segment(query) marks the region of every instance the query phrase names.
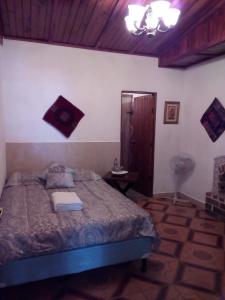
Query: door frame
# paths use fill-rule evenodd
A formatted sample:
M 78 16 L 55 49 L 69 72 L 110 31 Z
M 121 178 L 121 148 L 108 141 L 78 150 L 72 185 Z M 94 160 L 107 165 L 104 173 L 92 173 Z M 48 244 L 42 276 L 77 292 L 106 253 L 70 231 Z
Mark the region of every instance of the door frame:
M 121 142 L 122 130 L 121 126 L 122 122 L 122 95 L 125 94 L 135 94 L 139 95 L 144 94 L 149 95 L 153 95 L 154 99 L 155 99 L 154 108 L 154 113 L 153 111 L 154 116 L 153 133 L 153 157 L 152 168 L 153 168 L 152 172 L 153 176 L 152 181 L 152 194 L 153 196 L 154 180 L 155 176 L 154 172 L 155 158 L 155 140 L 156 122 L 156 118 L 157 100 L 157 92 L 136 91 L 126 90 L 122 90 L 121 93 L 121 103 L 120 108 L 121 106 L 120 129 L 120 164 L 121 162 Z

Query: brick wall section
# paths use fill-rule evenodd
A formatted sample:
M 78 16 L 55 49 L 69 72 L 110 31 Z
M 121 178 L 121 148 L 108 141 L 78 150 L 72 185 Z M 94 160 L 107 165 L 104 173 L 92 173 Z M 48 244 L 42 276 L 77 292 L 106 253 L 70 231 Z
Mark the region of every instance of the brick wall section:
M 206 203 L 205 205 L 206 211 L 212 214 L 222 218 L 224 221 L 225 219 L 225 194 L 223 193 L 213 194 L 215 193 L 209 192 L 207 193 L 206 194 Z

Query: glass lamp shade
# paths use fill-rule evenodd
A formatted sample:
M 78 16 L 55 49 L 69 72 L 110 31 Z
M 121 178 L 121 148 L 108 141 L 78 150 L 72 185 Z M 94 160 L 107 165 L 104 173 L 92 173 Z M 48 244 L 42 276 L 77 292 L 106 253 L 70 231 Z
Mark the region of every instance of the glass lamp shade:
M 135 32 L 137 30 L 135 26 L 134 20 L 129 16 L 126 16 L 125 19 L 127 30 L 131 32 Z
M 129 15 L 130 20 L 133 20 L 133 24 L 134 22 L 138 28 L 139 27 L 143 18 L 147 8 L 143 6 L 134 4 L 132 5 L 128 5 Z
M 141 35 L 139 34 L 145 33 L 148 35 L 155 35 L 157 31 L 164 32 L 171 28 L 175 26 L 179 18 L 180 14 L 180 10 L 176 8 L 171 7 L 170 1 L 164 0 L 157 0 L 152 2 L 148 5 L 144 6 L 135 4 L 128 5 L 128 10 L 129 14 L 125 18 L 126 26 L 128 30 L 136 35 Z
M 165 15 L 166 15 L 168 10 L 169 10 L 170 6 L 171 5 L 169 1 L 163 0 L 158 0 L 160 1 L 155 1 L 150 4 L 150 6 L 152 10 L 152 14 L 156 17 L 161 18 Z
M 151 14 L 149 14 L 146 18 L 145 22 L 148 29 L 154 29 L 152 30 L 156 29 L 159 23 L 159 19 Z
M 163 20 L 164 24 L 168 27 L 172 27 L 176 25 L 180 15 L 180 10 L 176 8 L 169 8 L 171 9 L 167 10 L 167 13 L 163 16 Z

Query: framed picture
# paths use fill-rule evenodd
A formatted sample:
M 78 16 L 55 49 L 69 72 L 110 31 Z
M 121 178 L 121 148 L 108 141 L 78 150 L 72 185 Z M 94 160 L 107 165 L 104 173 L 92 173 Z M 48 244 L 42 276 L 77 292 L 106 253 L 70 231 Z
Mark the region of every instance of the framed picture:
M 171 101 L 167 101 L 165 102 L 164 115 L 164 124 L 178 124 L 179 118 L 180 102 Z

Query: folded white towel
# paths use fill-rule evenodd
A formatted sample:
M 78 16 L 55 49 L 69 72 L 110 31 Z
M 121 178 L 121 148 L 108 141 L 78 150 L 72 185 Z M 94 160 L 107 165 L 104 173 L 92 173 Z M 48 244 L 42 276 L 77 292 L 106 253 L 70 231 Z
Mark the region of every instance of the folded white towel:
M 56 205 L 65 204 L 81 204 L 83 203 L 75 192 L 54 192 L 52 195 L 53 200 Z
M 82 210 L 83 207 L 82 206 L 80 207 L 76 207 L 65 205 L 67 206 L 59 206 L 61 207 L 57 206 L 54 206 L 54 211 L 57 212 L 72 211 L 77 211 Z
M 53 206 L 55 211 L 64 211 L 77 210 L 81 210 L 83 207 L 83 203 L 75 192 L 55 192 L 52 194 L 52 198 Z

